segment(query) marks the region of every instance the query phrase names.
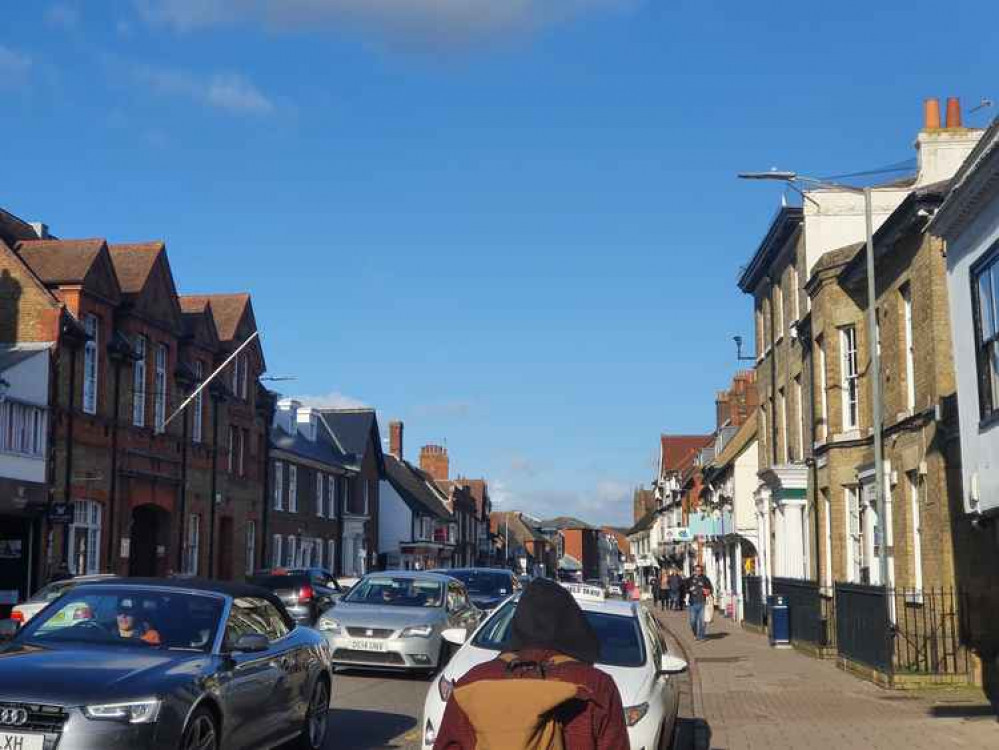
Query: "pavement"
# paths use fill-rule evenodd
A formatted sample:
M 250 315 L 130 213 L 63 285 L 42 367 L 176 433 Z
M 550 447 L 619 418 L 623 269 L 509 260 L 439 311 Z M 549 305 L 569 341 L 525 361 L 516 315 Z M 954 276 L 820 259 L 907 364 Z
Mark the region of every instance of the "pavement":
M 680 702 L 681 731 L 676 750 L 773 750 L 841 748 L 936 750 L 943 748 L 999 748 L 999 722 L 981 690 L 968 687 L 903 692 L 880 688 L 838 669 L 833 662 L 820 660 L 791 649 L 772 649 L 765 637 L 745 631 L 739 625 L 719 616 L 709 627 L 708 640 L 696 642 L 688 626 L 686 612 L 655 611 L 671 648 L 690 663 L 690 694 Z

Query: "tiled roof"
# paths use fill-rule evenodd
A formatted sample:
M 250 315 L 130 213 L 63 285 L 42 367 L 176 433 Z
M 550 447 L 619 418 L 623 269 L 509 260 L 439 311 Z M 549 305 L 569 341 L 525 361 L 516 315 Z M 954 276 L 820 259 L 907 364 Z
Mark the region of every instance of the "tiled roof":
M 374 410 L 370 409 L 327 409 L 319 408 L 319 412 L 333 431 L 344 450 L 359 457 L 363 457 L 367 451 L 372 428 L 376 418 Z
M 274 448 L 298 455 L 333 467 L 351 470 L 357 469 L 339 449 L 333 437 L 321 423 L 317 430 L 316 441 L 311 441 L 296 430 L 295 435 L 289 435 L 285 430 L 278 426 L 272 426 L 270 436 L 271 444 Z
M 161 240 L 156 242 L 125 244 L 112 244 L 108 246 L 109 251 L 122 292 L 126 294 L 138 294 L 144 286 L 159 254 L 164 250 L 165 246 Z
M 509 535 L 521 543 L 527 541 L 546 542 L 547 538 L 531 525 L 525 522 L 521 514 L 515 511 L 494 512 L 490 517 L 492 533 L 504 536 L 509 529 Z
M 415 512 L 431 515 L 436 518 L 446 520 L 451 517 L 451 513 L 427 482 L 427 477 L 410 464 L 388 453 L 385 457 L 385 476 L 409 507 Z
M 628 530 L 627 535 L 629 536 L 646 531 L 653 526 L 656 518 L 656 511 L 654 510 L 649 512 L 638 521 L 632 528 Z
M 662 468 L 664 472 L 682 470 L 697 453 L 702 448 L 708 444 L 713 438 L 712 434 L 700 435 L 669 435 L 661 434 Z
M 541 528 L 572 529 L 594 529 L 592 525 L 573 517 L 567 517 L 563 516 L 545 520 L 541 522 Z
M 757 415 L 755 410 L 739 429 L 737 433 L 730 439 L 721 452 L 712 462 L 712 467 L 721 468 L 732 462 L 757 435 Z
M 32 240 L 18 242 L 15 249 L 24 262 L 28 264 L 34 273 L 46 284 L 68 283 L 77 284 L 83 282 L 105 244 L 105 240 L 99 238 L 78 240 Z
M 188 300 L 187 304 L 193 306 L 203 302 L 209 302 L 214 317 L 220 340 L 225 341 L 231 341 L 235 336 L 240 321 L 250 300 L 250 294 L 245 293 L 200 295 L 185 295 L 182 299 Z

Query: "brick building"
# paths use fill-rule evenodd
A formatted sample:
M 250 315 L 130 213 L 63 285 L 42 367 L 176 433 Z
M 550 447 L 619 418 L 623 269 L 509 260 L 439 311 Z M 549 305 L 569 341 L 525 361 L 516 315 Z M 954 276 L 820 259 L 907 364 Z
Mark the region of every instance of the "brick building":
M 181 570 L 238 579 L 251 567 L 259 549 L 259 524 L 263 485 L 263 421 L 257 409 L 258 381 L 265 362 L 258 342 L 249 345 L 218 380 L 176 420 L 165 422 L 187 393 L 256 330 L 248 294 L 204 298 L 200 321 L 183 312 L 163 242 L 111 246 L 103 239 L 61 240 L 50 237 L 44 227 L 2 222 L 5 275 L 18 284 L 17 324 L 7 326 L 20 342 L 53 341 L 52 362 L 49 517 L 41 542 L 45 578 L 62 561 L 74 571 L 159 575 Z
M 522 513 L 515 511 L 493 512 L 490 517 L 491 532 L 497 541 L 498 561 L 519 572 L 552 577 L 558 569 L 558 552 L 555 544 L 539 530 L 534 520 Z
M 600 575 L 600 555 L 599 538 L 602 532 L 589 524 L 576 518 L 563 516 L 541 521 L 540 528 L 543 534 L 554 540 L 558 547 L 560 570 L 575 572 L 575 563 L 584 580 L 598 579 Z
M 452 554 L 452 565 L 456 567 L 467 567 L 475 564 L 479 554 L 478 534 L 480 533 L 479 506 L 467 480 L 450 480 L 450 461 L 447 448 L 443 446 L 430 444 L 421 448 L 419 460 L 421 470 L 431 477 L 437 487 L 443 495 L 445 503 L 452 516 L 451 522 L 455 525 L 454 550 Z

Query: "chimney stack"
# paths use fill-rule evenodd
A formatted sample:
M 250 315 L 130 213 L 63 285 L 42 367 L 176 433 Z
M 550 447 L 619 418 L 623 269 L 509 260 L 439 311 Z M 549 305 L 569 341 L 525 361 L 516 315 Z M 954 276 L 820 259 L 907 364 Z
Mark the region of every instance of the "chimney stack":
M 947 99 L 946 114 L 946 128 L 951 129 L 958 129 L 962 127 L 960 101 L 958 97 L 950 97 Z
M 397 420 L 389 422 L 390 440 L 389 452 L 399 460 L 403 460 L 403 422 Z
M 940 101 L 936 98 L 928 98 L 924 100 L 924 130 L 937 130 L 941 128 L 940 107 Z
M 429 475 L 436 481 L 447 481 L 449 478 L 449 460 L 447 449 L 442 446 L 433 444 L 422 446 L 420 454 L 420 468 Z

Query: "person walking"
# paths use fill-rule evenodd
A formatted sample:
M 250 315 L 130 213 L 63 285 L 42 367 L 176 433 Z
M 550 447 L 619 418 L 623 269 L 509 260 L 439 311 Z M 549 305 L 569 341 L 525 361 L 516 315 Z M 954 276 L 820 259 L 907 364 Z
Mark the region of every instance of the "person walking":
M 704 575 L 703 565 L 697 564 L 694 569 L 694 573 L 686 582 L 689 599 L 689 611 L 688 615 L 691 628 L 697 641 L 705 640 L 706 635 L 706 624 L 704 618 L 704 611 L 706 600 L 713 595 L 713 586 L 709 578 Z
M 667 586 L 669 594 L 669 609 L 676 611 L 681 610 L 681 592 L 683 580 L 678 569 L 674 567 L 670 570 L 667 581 Z
M 514 748 L 578 750 L 628 750 L 629 742 L 621 697 L 612 678 L 593 666 L 600 656 L 600 641 L 579 606 L 567 590 L 551 581 L 540 579 L 530 582 L 520 599 L 511 624 L 508 650 L 493 660 L 474 668 L 457 683 L 448 701 L 433 750 L 473 750 L 477 748 Z
M 651 577 L 650 584 L 652 599 L 653 608 L 659 604 L 662 591 L 658 571 L 656 571 Z

